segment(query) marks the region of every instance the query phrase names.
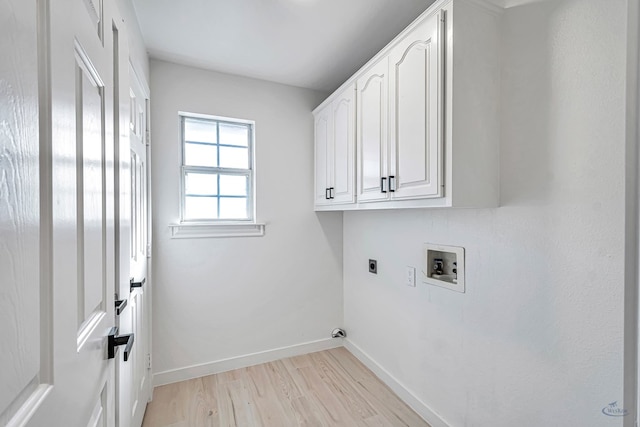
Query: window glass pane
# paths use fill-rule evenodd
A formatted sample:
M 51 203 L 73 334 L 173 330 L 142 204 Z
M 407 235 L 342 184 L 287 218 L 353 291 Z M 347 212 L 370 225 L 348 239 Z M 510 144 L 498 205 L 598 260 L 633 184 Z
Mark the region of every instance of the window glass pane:
M 217 198 L 213 197 L 185 197 L 185 219 L 217 219 Z
M 210 121 L 204 121 L 184 118 L 184 141 L 213 143 L 213 144 L 217 143 L 216 122 Z
M 183 220 L 201 221 L 222 220 L 247 220 L 252 216 L 253 208 L 251 175 L 252 163 L 251 152 L 253 127 L 251 124 L 229 120 L 219 121 L 214 118 L 205 118 L 182 116 L 183 130 L 183 165 L 184 169 L 183 206 Z M 223 174 L 225 169 L 238 169 L 238 174 Z
M 217 179 L 218 175 L 210 174 L 187 172 L 185 178 L 185 193 L 188 195 L 214 195 L 218 194 L 218 184 Z
M 249 165 L 248 150 L 247 148 L 225 147 L 220 147 L 220 167 L 229 168 L 248 169 Z
M 248 219 L 247 206 L 247 198 L 228 198 L 220 197 L 220 219 Z
M 217 146 L 213 145 L 195 144 L 185 143 L 185 165 L 190 166 L 202 166 L 217 167 Z
M 248 176 L 220 175 L 220 195 L 229 196 L 247 196 L 247 184 Z
M 226 123 L 219 123 L 220 140 L 220 144 L 231 145 L 235 145 L 239 146 L 248 147 L 249 139 L 249 130 L 248 126 L 244 125 L 237 125 Z

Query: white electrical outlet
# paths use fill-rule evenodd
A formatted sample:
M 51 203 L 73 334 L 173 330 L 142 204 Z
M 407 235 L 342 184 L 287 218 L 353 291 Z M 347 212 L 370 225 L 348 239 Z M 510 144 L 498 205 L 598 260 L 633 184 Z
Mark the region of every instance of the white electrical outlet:
M 415 267 L 410 266 L 406 266 L 406 275 L 405 282 L 407 286 L 414 287 L 416 286 L 415 278 L 416 276 L 416 271 Z

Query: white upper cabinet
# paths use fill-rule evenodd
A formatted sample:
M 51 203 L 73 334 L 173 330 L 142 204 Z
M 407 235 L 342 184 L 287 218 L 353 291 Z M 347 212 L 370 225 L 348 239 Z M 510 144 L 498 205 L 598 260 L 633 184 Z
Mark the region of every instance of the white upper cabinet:
M 355 114 L 356 108 L 355 85 L 351 85 L 332 97 L 332 101 L 323 108 L 315 112 L 315 205 L 326 205 L 347 204 L 355 202 Z
M 316 122 L 316 210 L 337 210 L 442 207 L 497 207 L 499 198 L 499 88 L 500 84 L 499 37 L 501 9 L 481 0 L 437 0 L 434 4 L 314 111 Z M 338 101 L 347 93 L 353 94 L 355 84 L 355 115 Z M 355 197 L 348 190 L 355 161 Z M 349 142 L 355 140 L 355 160 Z M 343 204 L 336 204 L 344 191 Z M 355 128 L 347 124 L 355 117 Z M 338 116 L 344 120 L 338 126 Z M 354 105 L 352 97 L 348 107 Z
M 440 13 L 427 18 L 407 34 L 391 51 L 389 55 L 390 96 L 389 169 L 388 174 L 390 197 L 394 199 L 441 197 L 443 184 L 442 177 L 442 142 L 443 137 L 442 108 L 443 103 L 441 87 L 443 63 L 440 30 Z

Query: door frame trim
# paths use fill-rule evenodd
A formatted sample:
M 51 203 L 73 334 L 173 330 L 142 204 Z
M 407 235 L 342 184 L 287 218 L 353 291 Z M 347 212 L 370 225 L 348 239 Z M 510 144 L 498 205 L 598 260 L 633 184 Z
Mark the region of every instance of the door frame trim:
M 640 0 L 629 0 L 627 4 L 627 46 L 626 95 L 625 182 L 624 189 L 625 193 L 624 280 L 624 330 L 623 393 L 624 407 L 630 416 L 624 416 L 623 427 L 636 427 L 638 421 L 640 388 L 639 375 L 640 354 L 638 346 L 640 342 L 639 311 L 640 302 L 639 279 L 640 254 L 638 232 L 640 228 L 640 201 L 638 192 L 640 188 L 640 180 L 639 167 L 640 163 L 638 137 L 640 133 L 640 109 L 638 104 L 640 96 L 640 78 L 639 71 L 640 46 L 638 42 L 640 14 Z

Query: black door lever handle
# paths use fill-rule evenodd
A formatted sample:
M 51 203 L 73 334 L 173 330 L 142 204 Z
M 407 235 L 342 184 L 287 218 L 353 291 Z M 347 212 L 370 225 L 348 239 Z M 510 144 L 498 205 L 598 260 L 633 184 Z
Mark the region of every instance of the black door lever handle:
M 127 299 L 122 299 L 124 300 L 115 300 L 115 307 L 116 315 L 120 315 L 123 311 L 124 309 L 127 305 Z
M 109 333 L 108 338 L 108 358 L 112 360 L 115 356 L 116 351 L 118 346 L 125 345 L 124 354 L 124 361 L 128 361 L 128 359 L 131 354 L 134 341 L 134 334 L 130 334 L 118 335 L 118 327 L 112 327 Z
M 142 288 L 146 281 L 146 278 L 143 278 L 140 282 L 136 282 L 135 283 L 134 278 L 130 278 L 130 291 L 133 291 L 134 288 Z

